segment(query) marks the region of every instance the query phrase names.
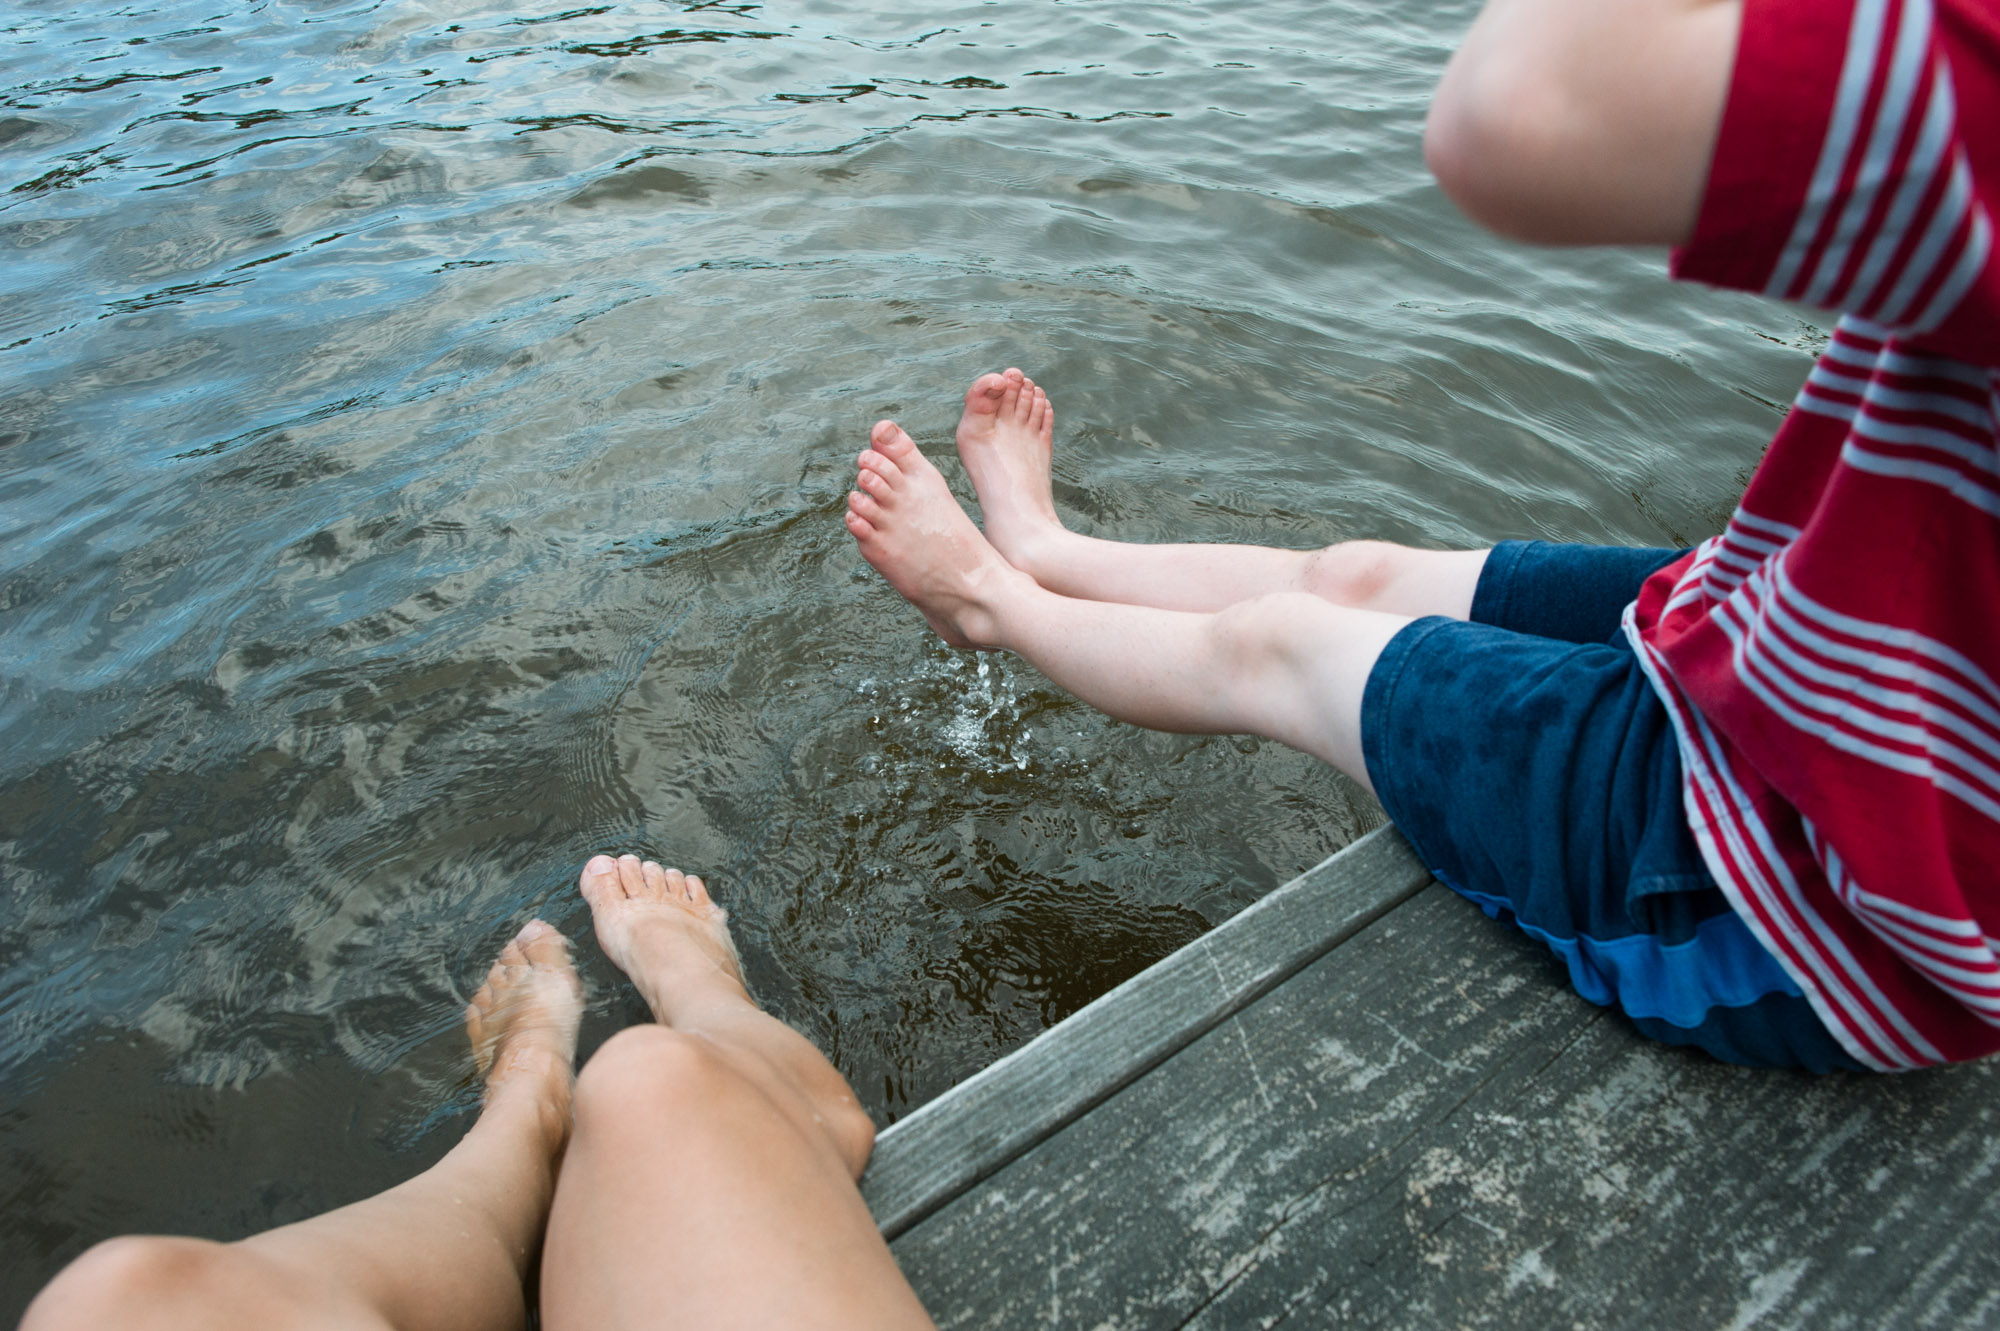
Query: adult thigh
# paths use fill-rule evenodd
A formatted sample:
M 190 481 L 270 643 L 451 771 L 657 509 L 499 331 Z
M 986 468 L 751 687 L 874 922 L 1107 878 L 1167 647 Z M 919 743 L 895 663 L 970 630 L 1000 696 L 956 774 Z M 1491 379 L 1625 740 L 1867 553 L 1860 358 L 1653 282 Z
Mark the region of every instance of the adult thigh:
M 549 1331 L 615 1331 L 668 1324 L 708 1327 L 792 1326 L 885 1328 L 930 1326 L 834 1148 L 806 1135 L 708 1039 L 660 1027 L 639 1027 L 615 1036 L 582 1071 L 575 1095 L 575 1131 L 564 1161 L 550 1220 L 542 1271 L 542 1314 Z

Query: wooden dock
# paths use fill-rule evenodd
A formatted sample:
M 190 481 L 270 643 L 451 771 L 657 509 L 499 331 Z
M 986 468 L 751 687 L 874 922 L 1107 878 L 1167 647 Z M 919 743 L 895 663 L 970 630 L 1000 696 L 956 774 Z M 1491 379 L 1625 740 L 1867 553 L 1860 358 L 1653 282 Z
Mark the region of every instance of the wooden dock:
M 1373 833 L 882 1133 L 863 1188 L 904 1269 L 942 1327 L 1213 1328 L 1337 1325 L 1372 1327 L 1916 1328 L 2000 1325 L 2000 1062 L 1891 1077 L 1751 1072 L 1641 1040 L 1621 1018 L 1575 997 L 1546 953 L 1434 884 L 1398 833 Z

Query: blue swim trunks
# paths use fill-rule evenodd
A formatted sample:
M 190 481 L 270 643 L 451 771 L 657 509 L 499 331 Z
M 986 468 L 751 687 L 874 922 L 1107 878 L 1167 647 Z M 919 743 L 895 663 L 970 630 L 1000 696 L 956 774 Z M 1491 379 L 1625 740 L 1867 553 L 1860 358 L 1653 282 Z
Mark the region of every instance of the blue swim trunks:
M 1669 1044 L 1693 1044 L 1732 1064 L 1817 1071 L 1861 1068 L 1824 1027 L 1793 980 L 1743 925 L 1707 871 L 1684 817 L 1680 757 L 1669 718 L 1620 630 L 1621 614 L 1648 575 L 1682 551 L 1508 542 L 1495 547 L 1484 566 L 1468 622 L 1430 616 L 1410 623 L 1391 640 L 1370 675 L 1363 698 L 1362 739 L 1369 775 L 1386 810 L 1440 880 L 1502 922 L 1513 923 L 1554 951 L 1583 998 L 1622 1009 L 1644 1035 Z

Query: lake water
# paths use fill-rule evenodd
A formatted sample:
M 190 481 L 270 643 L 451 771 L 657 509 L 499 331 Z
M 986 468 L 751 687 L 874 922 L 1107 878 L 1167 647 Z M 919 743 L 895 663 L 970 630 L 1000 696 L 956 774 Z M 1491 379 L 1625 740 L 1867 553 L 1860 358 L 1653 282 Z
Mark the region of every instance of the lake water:
M 891 413 L 943 453 L 968 380 L 1015 363 L 1047 385 L 1059 409 L 1058 503 L 1082 530 L 1121 537 L 1310 544 L 1363 535 L 1448 547 L 1519 536 L 1666 545 L 1717 530 L 1822 336 L 1790 310 L 1666 283 L 1658 253 L 1539 253 L 1493 241 L 1454 214 L 1421 166 L 1422 115 L 1470 0 L 739 4 L 633 0 L 548 11 L 469 0 L 80 6 L 13 0 L 0 20 L 0 993 L 0 1318 L 88 1241 L 133 1228 L 232 1236 L 374 1192 L 442 1154 L 476 1109 L 458 1012 L 503 939 L 538 912 L 574 937 L 592 994 L 586 1048 L 643 1012 L 591 941 L 573 875 L 594 850 L 635 850 L 711 876 L 761 997 L 825 1048 L 882 1123 L 916 1106 L 1355 837 L 1381 814 L 1338 775 L 1272 744 L 1150 735 L 1104 722 L 1013 660 L 946 650 L 855 553 L 839 519 L 866 426 Z

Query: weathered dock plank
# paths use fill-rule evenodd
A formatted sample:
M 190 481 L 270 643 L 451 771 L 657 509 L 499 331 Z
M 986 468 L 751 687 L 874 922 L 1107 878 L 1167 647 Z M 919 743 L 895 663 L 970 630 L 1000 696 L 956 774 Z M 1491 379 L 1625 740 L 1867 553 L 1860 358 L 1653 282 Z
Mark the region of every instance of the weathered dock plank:
M 1380 1326 L 1964 1327 L 2000 1323 L 2000 1103 L 1991 1064 L 1893 1078 L 1752 1073 L 1642 1041 L 1623 1022 L 1566 993 L 1542 952 L 1432 887 L 1307 966 L 908 1227 L 894 1250 L 944 1327 L 1268 1327 L 1281 1323 Z
M 1398 832 L 1384 827 L 1257 902 L 1220 927 L 1071 1016 L 1058 1028 L 978 1073 L 882 1134 L 862 1188 L 884 1233 L 892 1238 L 955 1196 L 1065 1126 L 1422 889 L 1430 877 Z

